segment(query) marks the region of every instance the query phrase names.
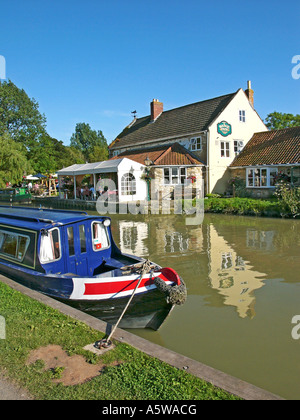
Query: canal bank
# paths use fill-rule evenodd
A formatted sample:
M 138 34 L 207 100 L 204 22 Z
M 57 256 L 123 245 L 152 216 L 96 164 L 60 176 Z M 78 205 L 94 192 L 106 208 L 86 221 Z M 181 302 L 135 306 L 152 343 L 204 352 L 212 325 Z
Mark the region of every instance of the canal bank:
M 34 197 L 32 201 L 33 205 L 58 209 L 66 209 L 92 211 L 99 211 L 100 214 L 123 214 L 130 213 L 134 215 L 139 214 L 147 214 L 151 215 L 162 214 L 183 214 L 191 212 L 191 214 L 197 213 L 197 214 L 207 213 L 265 217 L 270 218 L 299 218 L 299 214 L 291 214 L 285 204 L 281 201 L 277 199 L 260 199 L 232 197 L 231 198 L 219 197 L 206 197 L 205 199 L 195 200 L 165 200 L 162 202 L 143 202 L 143 201 L 124 203 L 121 204 L 112 202 L 108 208 L 105 202 L 98 206 L 96 201 L 92 201 L 75 199 L 61 199 L 57 197 Z
M 245 400 L 280 400 L 281 398 L 275 395 L 229 375 L 205 365 L 201 363 L 155 344 L 121 329 L 117 329 L 113 338 L 119 343 L 126 344 L 133 347 L 149 356 L 178 369 L 178 371 L 184 371 L 215 386 L 241 398 Z M 31 290 L 7 278 L 0 276 L 0 281 L 11 288 L 32 299 L 58 311 L 77 321 L 82 323 L 96 331 L 103 336 L 103 333 L 109 334 L 111 326 L 89 315 L 63 304 L 37 292 Z M 10 351 L 21 351 L 21 349 L 15 348 Z M 42 327 L 47 329 L 47 324 Z M 18 311 L 18 307 L 14 310 Z

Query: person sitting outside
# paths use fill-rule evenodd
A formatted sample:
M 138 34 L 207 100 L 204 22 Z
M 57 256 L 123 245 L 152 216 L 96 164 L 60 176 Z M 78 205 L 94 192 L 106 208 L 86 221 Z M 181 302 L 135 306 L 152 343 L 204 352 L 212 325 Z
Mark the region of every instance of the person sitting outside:
M 81 188 L 79 185 L 76 189 L 76 198 L 82 199 L 80 198 L 82 198 L 81 195 Z
M 85 200 L 88 200 L 90 196 L 90 191 L 88 187 L 89 186 L 85 186 L 83 193 L 83 196 Z

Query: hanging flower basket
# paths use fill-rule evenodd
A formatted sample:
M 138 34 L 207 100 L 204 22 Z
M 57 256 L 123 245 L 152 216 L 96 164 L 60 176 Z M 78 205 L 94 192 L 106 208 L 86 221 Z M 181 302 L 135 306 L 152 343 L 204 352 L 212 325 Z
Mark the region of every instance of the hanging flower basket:
M 187 179 L 191 181 L 191 182 L 193 185 L 196 181 L 196 176 L 189 176 Z

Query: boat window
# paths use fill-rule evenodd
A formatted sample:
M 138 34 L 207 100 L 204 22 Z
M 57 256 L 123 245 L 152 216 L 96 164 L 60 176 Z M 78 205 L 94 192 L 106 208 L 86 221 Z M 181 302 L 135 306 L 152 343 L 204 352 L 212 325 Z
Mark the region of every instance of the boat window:
M 75 255 L 74 238 L 74 231 L 73 227 L 68 227 L 67 230 L 68 239 L 69 251 L 69 256 L 73 256 Z
M 85 227 L 84 225 L 80 225 L 79 228 L 80 239 L 80 243 L 81 253 L 85 253 L 86 251 L 86 242 Z
M 31 239 L 27 236 L 12 232 L 0 231 L 0 254 L 8 256 L 14 259 L 19 261 L 23 261 Z
M 0 232 L 0 249 L 2 248 L 3 240 L 4 242 L 5 234 L 3 232 Z
M 109 240 L 107 229 L 103 224 L 102 222 L 93 222 L 92 225 L 92 234 L 93 250 L 96 251 L 104 249 L 109 248 L 110 245 Z
M 61 251 L 60 240 L 59 230 L 56 228 L 45 232 L 41 237 L 40 255 L 40 259 L 41 263 L 48 263 L 59 259 L 61 255 Z

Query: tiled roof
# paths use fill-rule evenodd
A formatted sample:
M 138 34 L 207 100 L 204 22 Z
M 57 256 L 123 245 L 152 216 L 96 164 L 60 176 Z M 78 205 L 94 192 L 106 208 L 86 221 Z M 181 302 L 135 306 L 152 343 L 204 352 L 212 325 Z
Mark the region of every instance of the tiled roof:
M 123 147 L 141 145 L 153 140 L 168 139 L 189 134 L 203 131 L 207 129 L 214 120 L 230 102 L 237 92 L 234 93 L 195 103 L 163 112 L 153 123 L 150 116 L 139 118 L 132 124 L 125 128 L 110 145 L 109 148 L 112 150 Z
M 158 146 L 153 148 L 149 148 L 139 149 L 134 151 L 130 151 L 122 153 L 117 156 L 110 159 L 111 160 L 123 158 L 125 157 L 132 160 L 144 165 L 147 157 L 152 161 L 154 165 L 174 165 L 178 166 L 185 165 L 204 165 L 199 159 L 186 149 L 178 143 L 175 143 L 171 145 Z
M 288 164 L 293 164 L 300 163 L 300 127 L 289 128 L 280 130 L 255 133 L 242 151 L 235 159 L 230 166 L 232 167 L 245 166 L 265 165 Z

